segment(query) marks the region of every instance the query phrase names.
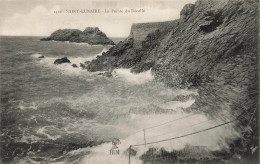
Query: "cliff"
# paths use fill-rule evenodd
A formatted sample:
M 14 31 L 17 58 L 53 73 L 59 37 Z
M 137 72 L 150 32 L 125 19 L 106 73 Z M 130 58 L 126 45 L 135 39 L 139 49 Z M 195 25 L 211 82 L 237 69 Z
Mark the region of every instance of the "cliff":
M 112 47 L 109 51 L 105 53 L 101 56 L 98 56 L 96 60 L 92 60 L 92 62 L 87 65 L 87 69 L 92 72 L 97 71 L 105 71 L 112 67 L 113 68 L 119 68 L 117 67 L 126 68 L 132 68 L 132 70 L 137 69 L 134 67 L 138 67 L 141 65 L 136 72 L 141 72 L 150 69 L 151 65 L 150 61 L 146 62 L 143 60 L 148 57 L 148 53 L 151 57 L 154 55 L 149 54 L 153 47 L 153 46 L 158 45 L 165 35 L 169 33 L 172 29 L 176 27 L 180 23 L 177 21 L 170 21 L 166 22 L 162 22 L 142 23 L 132 25 L 130 34 L 128 38 L 123 41 L 119 42 L 116 46 Z M 151 59 L 154 60 L 156 59 Z
M 198 88 L 199 94 L 195 102 L 190 108 L 191 111 L 197 110 L 206 113 L 210 117 L 214 117 L 225 121 L 239 118 L 235 123 L 237 130 L 241 135 L 239 139 L 227 141 L 230 146 L 228 150 L 230 156 L 238 154 L 246 158 L 257 157 L 258 151 L 258 127 L 257 122 L 259 94 L 258 82 L 259 26 L 259 8 L 258 10 L 259 2 L 256 0 L 199 0 L 194 4 L 185 5 L 181 13 L 180 19 L 166 23 L 168 26 L 161 25 L 156 27 L 151 24 L 135 24 L 132 28 L 131 35 L 123 42 L 121 42 L 99 57 L 91 62 L 86 68 L 90 71 L 103 71 L 109 68 L 131 68 L 131 71 L 137 73 L 152 69 L 155 79 L 164 83 L 170 87 L 187 88 Z M 139 34 L 142 33 L 142 29 L 149 29 L 147 33 Z M 228 112 L 228 116 L 222 114 Z M 257 147 L 257 151 L 251 150 Z
M 60 29 L 52 33 L 49 37 L 45 38 L 42 38 L 41 41 L 47 41 L 51 40 L 60 41 L 67 41 L 79 43 L 84 42 L 82 43 L 87 43 L 91 45 L 95 45 L 99 44 L 104 45 L 114 45 L 114 42 L 107 37 L 106 34 L 99 30 L 99 28 L 95 27 L 88 27 L 83 31 L 82 31 L 75 29 Z
M 168 21 L 166 22 L 159 22 L 143 23 L 139 23 L 133 24 L 131 28 L 130 37 L 134 38 L 134 47 L 139 48 L 143 47 L 142 46 L 142 43 L 148 35 L 148 34 L 156 31 L 157 30 L 165 31 L 166 30 L 170 30 L 169 28 L 173 27 L 174 21 Z

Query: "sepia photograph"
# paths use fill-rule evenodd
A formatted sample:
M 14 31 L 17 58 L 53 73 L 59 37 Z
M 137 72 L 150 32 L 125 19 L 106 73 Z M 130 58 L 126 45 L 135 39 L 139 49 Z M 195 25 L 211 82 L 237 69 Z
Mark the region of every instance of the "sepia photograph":
M 57 0 L 0 0 L 0 155 L 0 163 L 7 164 L 207 164 L 259 164 L 259 19 L 259 0 Z

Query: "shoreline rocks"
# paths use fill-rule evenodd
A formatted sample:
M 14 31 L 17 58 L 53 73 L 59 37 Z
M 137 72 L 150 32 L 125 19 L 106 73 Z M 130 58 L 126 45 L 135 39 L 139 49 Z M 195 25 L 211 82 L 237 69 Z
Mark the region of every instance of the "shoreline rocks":
M 60 64 L 67 63 L 71 63 L 69 59 L 66 57 L 64 57 L 60 59 L 56 59 L 54 62 L 54 64 Z
M 103 73 L 98 73 L 97 75 L 108 77 L 112 77 L 113 76 L 111 72 L 105 72 Z
M 76 64 L 72 64 L 72 67 L 77 68 L 78 66 Z

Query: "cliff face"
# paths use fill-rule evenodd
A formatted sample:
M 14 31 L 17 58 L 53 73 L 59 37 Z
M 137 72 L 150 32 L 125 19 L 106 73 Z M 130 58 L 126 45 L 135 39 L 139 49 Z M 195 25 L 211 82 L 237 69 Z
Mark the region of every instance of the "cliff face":
M 91 45 L 101 44 L 104 45 L 114 45 L 114 42 L 108 38 L 107 37 L 103 32 L 98 29 L 100 28 L 94 27 L 88 27 L 83 31 L 82 31 L 75 29 L 64 29 L 62 30 L 60 29 L 52 33 L 51 36 L 50 36 L 46 38 L 42 38 L 41 41 L 47 41 L 51 40 L 60 41 L 67 41 L 81 43 L 81 42 L 90 44 Z
M 166 22 L 159 22 L 145 23 L 141 23 L 133 24 L 131 28 L 130 37 L 132 37 L 134 40 L 134 47 L 136 48 L 140 48 L 142 47 L 142 43 L 148 35 L 148 34 L 157 31 L 155 30 L 159 30 L 163 31 L 168 30 L 168 32 L 173 25 L 174 23 L 174 21 L 168 21 Z
M 213 117 L 219 118 L 223 120 L 227 120 L 226 116 L 220 115 L 223 111 L 229 113 L 229 118 L 234 119 L 238 117 L 240 121 L 236 121 L 236 126 L 252 130 L 238 130 L 241 134 L 241 139 L 230 141 L 230 152 L 234 154 L 237 153 L 244 155 L 248 154 L 257 156 L 257 152 L 252 153 L 251 149 L 257 147 L 258 143 L 258 129 L 257 125 L 258 105 L 258 69 L 259 21 L 258 9 L 259 3 L 257 0 L 199 0 L 194 4 L 189 4 L 185 6 L 181 12 L 181 18 L 161 26 L 159 28 L 149 27 L 149 34 L 139 35 L 138 27 L 146 24 L 133 25 L 131 34 L 129 38 L 113 47 L 107 52 L 90 63 L 87 68 L 90 71 L 95 71 L 106 70 L 112 67 L 128 68 L 137 73 L 151 69 L 156 79 L 171 87 L 194 87 L 199 89 L 199 97 L 189 110 L 198 110 L 206 113 Z
M 137 72 L 141 72 L 146 70 L 150 68 L 155 59 L 151 59 L 151 61 L 145 61 L 148 56 L 152 57 L 153 55 L 148 52 L 152 51 L 155 45 L 159 46 L 160 42 L 164 37 L 168 33 L 174 28 L 178 25 L 178 21 L 169 21 L 167 22 L 141 23 L 132 25 L 130 34 L 128 38 L 122 42 L 120 42 L 115 46 L 109 49 L 109 51 L 100 56 L 95 60 L 94 60 L 86 67 L 90 71 L 105 71 L 112 67 L 113 68 L 121 67 L 122 68 L 131 68 Z

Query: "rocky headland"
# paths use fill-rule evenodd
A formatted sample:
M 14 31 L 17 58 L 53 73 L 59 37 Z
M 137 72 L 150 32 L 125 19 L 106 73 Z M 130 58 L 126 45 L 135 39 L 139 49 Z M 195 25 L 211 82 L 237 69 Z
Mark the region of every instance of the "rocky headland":
M 94 27 L 88 27 L 83 31 L 81 31 L 77 29 L 60 29 L 52 33 L 49 37 L 40 39 L 42 41 L 48 41 L 52 40 L 57 41 L 66 41 L 80 43 L 87 43 L 91 45 L 114 45 L 115 43 L 110 39 L 106 36 L 107 35 L 98 29 L 100 28 Z
M 199 111 L 203 112 L 209 116 L 225 121 L 238 120 L 233 122 L 241 136 L 239 139 L 227 140 L 229 147 L 224 148 L 218 155 L 223 155 L 227 159 L 239 158 L 256 160 L 258 157 L 258 126 L 257 122 L 258 114 L 258 101 L 259 95 L 258 80 L 259 30 L 259 2 L 255 0 L 199 0 L 194 4 L 189 4 L 185 5 L 180 14 L 180 19 L 166 22 L 134 24 L 127 39 L 119 43 L 101 56 L 86 65 L 87 71 L 105 71 L 116 68 L 131 68 L 131 72 L 138 73 L 151 69 L 156 80 L 162 82 L 170 87 L 187 88 L 198 88 L 199 94 L 195 102 L 188 110 L 193 111 Z

